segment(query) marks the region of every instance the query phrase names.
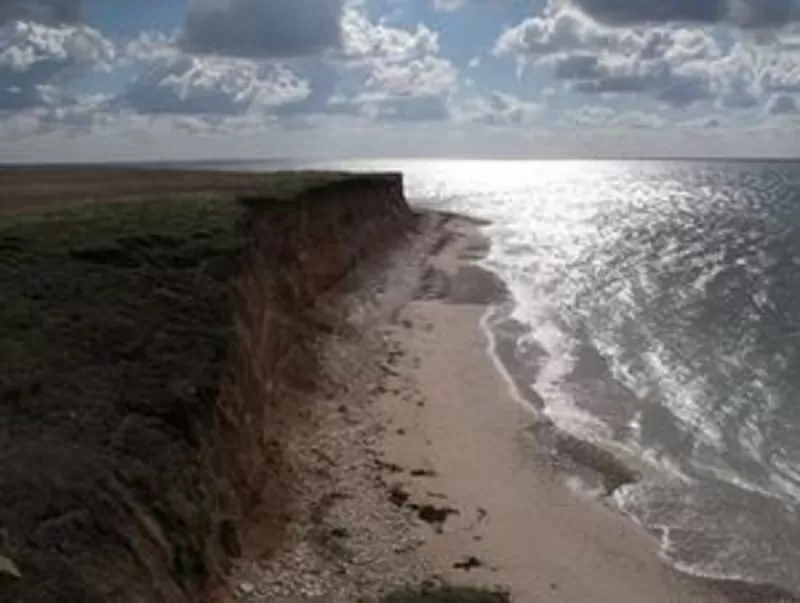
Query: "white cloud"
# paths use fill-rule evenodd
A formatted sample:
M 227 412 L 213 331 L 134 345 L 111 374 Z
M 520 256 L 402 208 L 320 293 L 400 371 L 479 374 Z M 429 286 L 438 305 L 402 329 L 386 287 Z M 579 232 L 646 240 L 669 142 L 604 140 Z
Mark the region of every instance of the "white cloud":
M 343 37 L 343 51 L 340 64 L 341 86 L 332 106 L 341 111 L 350 110 L 374 120 L 407 121 L 443 120 L 449 116 L 449 99 L 459 86 L 460 73 L 451 61 L 440 56 L 439 35 L 423 24 L 407 28 L 394 27 L 382 22 L 374 23 L 368 19 L 358 2 L 346 7 L 342 23 Z
M 456 122 L 469 122 L 493 126 L 512 126 L 529 125 L 535 122 L 541 111 L 540 105 L 525 101 L 513 95 L 500 92 L 493 92 L 487 97 L 477 97 L 468 99 L 454 109 L 453 113 Z
M 796 48 L 792 47 L 786 48 L 781 45 L 772 45 L 759 48 L 753 59 L 754 66 L 766 90 L 776 92 L 800 93 L 800 47 Z
M 0 109 L 23 109 L 36 106 L 67 102 L 70 96 L 67 90 L 69 85 L 94 69 L 107 69 L 116 56 L 116 46 L 96 30 L 86 26 L 50 26 L 29 22 L 13 21 L 0 26 Z
M 134 49 L 139 55 L 150 56 L 150 65 L 131 84 L 119 101 L 143 113 L 209 114 L 230 115 L 243 114 L 252 111 L 268 111 L 277 107 L 302 101 L 310 95 L 310 84 L 283 65 L 248 60 L 183 54 L 171 54 L 168 49 L 155 44 L 155 52 L 152 47 Z
M 98 31 L 86 26 L 73 26 L 51 27 L 30 22 L 14 21 L 0 26 L 0 69 L 12 72 L 23 73 L 43 64 L 63 70 L 68 67 L 104 64 L 113 59 L 116 53 L 114 44 L 102 36 Z
M 123 59 L 129 63 L 173 60 L 184 53 L 176 46 L 176 41 L 174 37 L 162 32 L 152 31 L 142 31 L 138 37 L 126 44 L 123 50 Z
M 383 23 L 372 23 L 365 15 L 362 8 L 357 6 L 348 6 L 345 11 L 342 19 L 343 47 L 344 55 L 351 60 L 374 61 L 388 61 L 397 62 L 439 52 L 439 41 L 438 34 L 422 24 L 418 24 L 413 31 L 389 26 Z
M 145 33 L 125 46 L 126 62 L 139 73 L 120 100 L 120 106 L 134 108 L 142 114 L 242 116 L 260 112 L 266 120 L 278 115 L 293 127 L 306 127 L 310 117 L 316 114 L 361 115 L 374 120 L 443 120 L 449 116 L 449 98 L 459 85 L 459 72 L 451 62 L 441 57 L 438 34 L 422 24 L 405 28 L 389 26 L 384 21 L 373 22 L 366 17 L 363 3 L 356 1 L 346 4 L 341 23 L 342 40 L 339 50 L 326 56 L 283 64 L 275 59 L 261 60 L 192 54 L 179 48 L 174 37 L 163 34 Z
M 728 33 L 730 42 L 723 45 L 716 33 L 707 28 L 672 25 L 639 26 L 623 28 L 607 26 L 594 21 L 571 5 L 553 4 L 539 17 L 529 19 L 504 31 L 495 44 L 494 55 L 514 57 L 522 69 L 528 65 L 549 66 L 557 79 L 565 82 L 571 89 L 586 94 L 647 95 L 673 107 L 684 107 L 697 103 L 714 103 L 731 109 L 748 109 L 766 101 L 765 91 L 769 89 L 788 91 L 800 83 L 800 61 L 795 53 L 787 52 L 777 44 L 758 44 L 753 35 Z
M 429 55 L 401 63 L 378 61 L 374 64 L 365 86 L 365 94 L 384 94 L 388 96 L 409 97 L 436 96 L 445 95 L 457 88 L 458 72 L 450 61 Z
M 524 20 L 516 26 L 510 27 L 503 32 L 495 43 L 494 54 L 517 56 L 521 61 L 531 56 L 540 56 L 570 49 L 582 48 L 591 45 L 597 45 L 616 40 L 616 35 L 604 34 L 605 30 L 589 19 L 582 13 L 570 7 L 562 7 L 558 9 L 550 7 L 542 15 Z

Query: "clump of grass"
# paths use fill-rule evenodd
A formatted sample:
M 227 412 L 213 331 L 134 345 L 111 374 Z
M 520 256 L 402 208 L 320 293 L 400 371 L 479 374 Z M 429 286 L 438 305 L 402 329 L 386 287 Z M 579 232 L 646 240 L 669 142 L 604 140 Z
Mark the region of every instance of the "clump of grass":
M 444 586 L 435 588 L 427 588 L 416 590 L 408 590 L 388 595 L 382 603 L 511 603 L 510 594 L 500 591 L 481 588 Z

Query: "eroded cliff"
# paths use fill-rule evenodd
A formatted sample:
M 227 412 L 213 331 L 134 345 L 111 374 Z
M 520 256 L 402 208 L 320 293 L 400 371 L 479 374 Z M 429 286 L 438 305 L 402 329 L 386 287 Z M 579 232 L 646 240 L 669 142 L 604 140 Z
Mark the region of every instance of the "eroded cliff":
M 0 556 L 11 562 L 11 571 L 0 572 L 0 601 L 171 601 L 193 601 L 239 551 L 239 533 L 254 505 L 268 503 L 277 517 L 291 508 L 281 484 L 292 477 L 282 462 L 282 447 L 311 397 L 318 377 L 317 348 L 335 324 L 336 289 L 361 261 L 394 245 L 413 225 L 414 218 L 404 198 L 399 175 L 352 176 L 339 174 L 313 181 L 289 195 L 271 196 L 268 178 L 251 181 L 236 203 L 223 197 L 90 205 L 44 213 L 0 216 L 0 288 L 4 296 L 0 319 Z

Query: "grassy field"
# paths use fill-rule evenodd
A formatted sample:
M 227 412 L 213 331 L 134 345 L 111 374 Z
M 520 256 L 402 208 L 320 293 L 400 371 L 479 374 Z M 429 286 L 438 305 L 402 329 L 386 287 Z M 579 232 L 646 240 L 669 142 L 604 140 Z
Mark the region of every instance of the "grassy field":
M 197 196 L 222 198 L 245 194 L 267 194 L 275 198 L 290 199 L 308 187 L 346 178 L 346 174 L 326 172 L 278 172 L 267 174 L 235 172 L 187 171 L 154 171 L 110 169 L 97 171 L 36 169 L 32 170 L 0 170 L 0 211 L 21 210 L 92 200 L 106 202 L 173 198 L 178 197 L 193 198 Z

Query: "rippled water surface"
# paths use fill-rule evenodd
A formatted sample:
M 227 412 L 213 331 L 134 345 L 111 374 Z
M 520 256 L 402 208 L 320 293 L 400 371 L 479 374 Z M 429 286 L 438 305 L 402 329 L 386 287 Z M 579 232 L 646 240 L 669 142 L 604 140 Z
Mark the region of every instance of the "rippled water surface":
M 666 555 L 682 568 L 710 576 L 730 576 L 773 582 L 800 590 L 800 529 L 797 505 L 800 500 L 800 164 L 788 162 L 529 162 L 413 161 L 347 165 L 351 168 L 402 169 L 406 174 L 408 198 L 417 205 L 460 211 L 491 220 L 492 255 L 486 262 L 510 283 L 518 303 L 513 316 L 529 327 L 526 345 L 534 344 L 541 352 L 526 374 L 526 385 L 544 400 L 545 412 L 561 427 L 595 442 L 610 442 L 645 462 L 651 470 L 643 483 L 618 491 L 615 501 L 633 518 L 661 534 Z

